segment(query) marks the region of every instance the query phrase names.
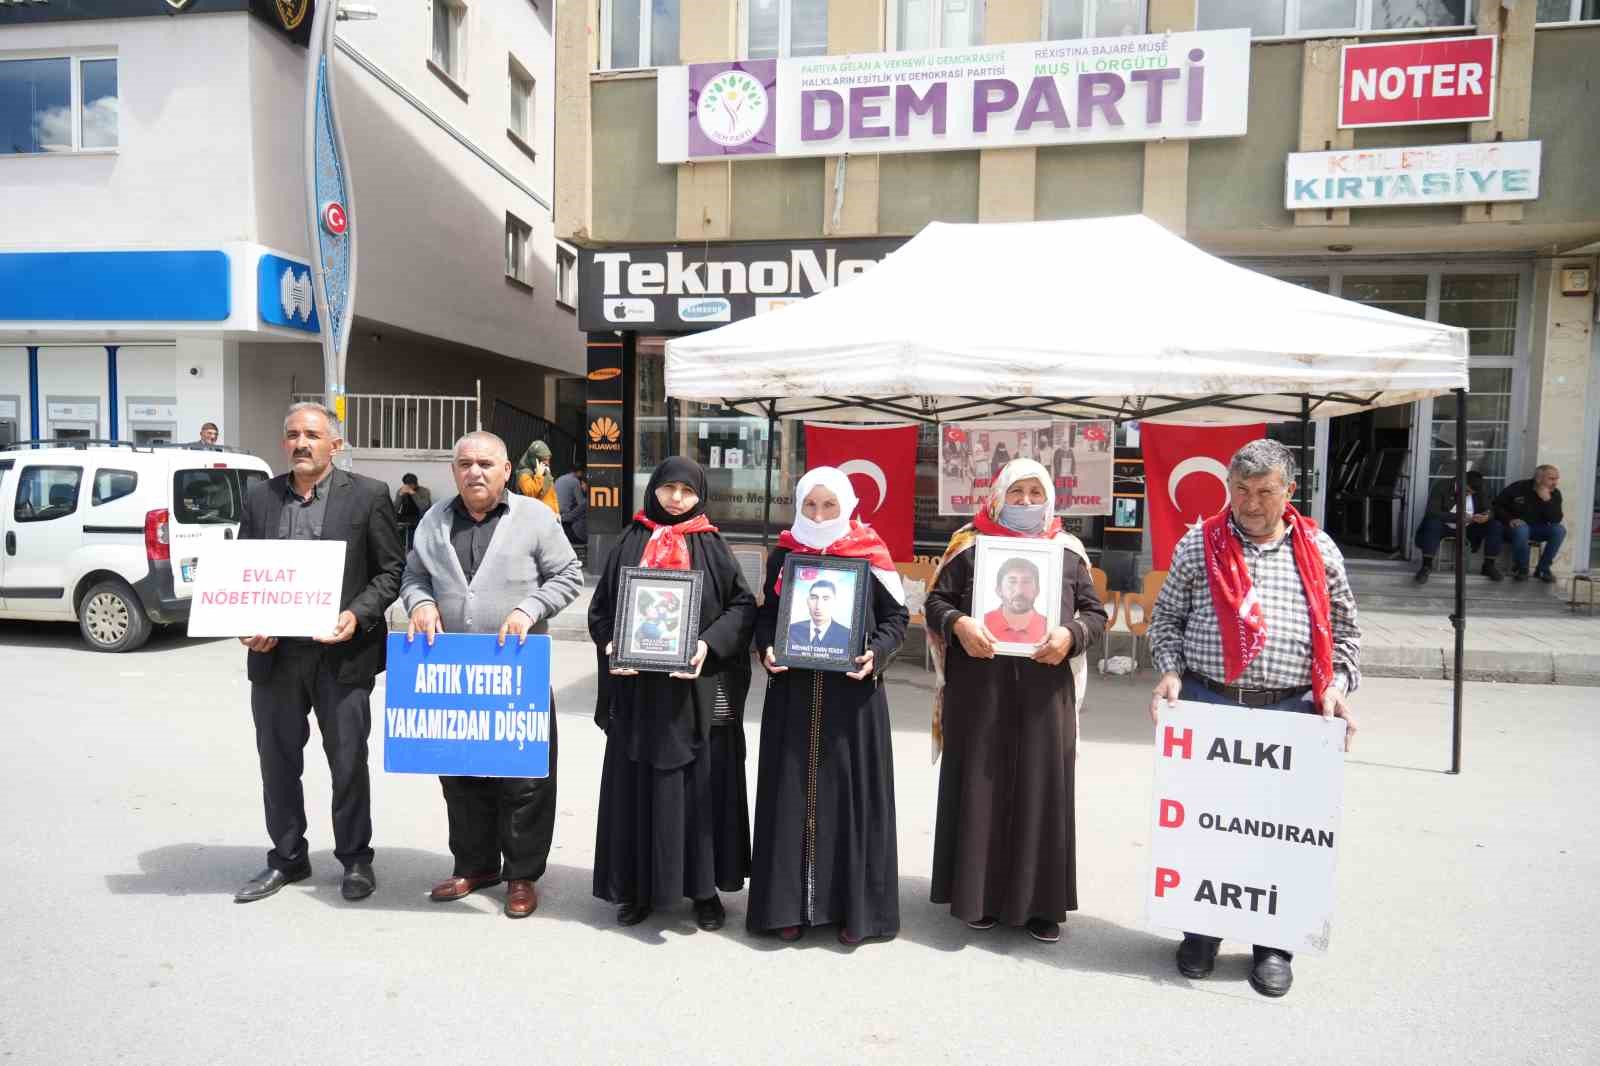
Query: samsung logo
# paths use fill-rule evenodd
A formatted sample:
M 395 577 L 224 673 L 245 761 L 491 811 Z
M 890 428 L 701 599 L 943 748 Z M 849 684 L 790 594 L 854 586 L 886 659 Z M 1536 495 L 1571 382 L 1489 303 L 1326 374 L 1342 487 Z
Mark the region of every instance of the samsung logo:
M 703 299 L 679 299 L 678 304 L 678 312 L 680 319 L 686 322 L 727 322 L 731 320 L 731 302 L 724 298 L 707 298 Z

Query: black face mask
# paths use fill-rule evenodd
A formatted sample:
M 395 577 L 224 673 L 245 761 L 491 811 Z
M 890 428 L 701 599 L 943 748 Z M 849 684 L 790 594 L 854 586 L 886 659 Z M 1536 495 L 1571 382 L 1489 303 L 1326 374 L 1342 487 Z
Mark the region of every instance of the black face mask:
M 696 462 L 680 456 L 672 456 L 660 464 L 652 474 L 646 489 L 644 503 L 644 515 L 656 524 L 671 526 L 683 523 L 705 513 L 706 508 L 707 484 L 705 472 Z M 698 498 L 696 505 L 684 514 L 675 516 L 667 512 L 656 496 L 657 489 L 668 482 L 679 482 L 689 485 L 695 492 Z

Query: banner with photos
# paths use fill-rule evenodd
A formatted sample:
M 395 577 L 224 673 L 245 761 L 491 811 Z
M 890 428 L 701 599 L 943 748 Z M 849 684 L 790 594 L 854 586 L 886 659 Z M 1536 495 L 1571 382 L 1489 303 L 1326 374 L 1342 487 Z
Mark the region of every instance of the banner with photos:
M 970 516 L 988 500 L 993 481 L 1003 467 L 1014 458 L 1023 457 L 1037 460 L 1052 474 L 1058 516 L 1102 516 L 1111 514 L 1113 461 L 1115 453 L 1115 423 L 1111 420 L 1031 419 L 941 423 L 940 428 L 939 463 L 939 514 Z

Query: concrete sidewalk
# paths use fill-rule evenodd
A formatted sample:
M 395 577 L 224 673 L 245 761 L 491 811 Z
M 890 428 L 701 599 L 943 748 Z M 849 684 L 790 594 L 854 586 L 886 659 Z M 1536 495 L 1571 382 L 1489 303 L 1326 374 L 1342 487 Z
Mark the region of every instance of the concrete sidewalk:
M 1546 605 L 1519 615 L 1474 616 L 1469 605 L 1464 676 L 1466 680 L 1590 686 L 1600 685 L 1600 617 L 1569 613 Z M 1363 635 L 1362 669 L 1365 676 L 1447 680 L 1453 676 L 1454 632 L 1447 615 L 1381 608 L 1360 610 Z M 586 617 L 593 586 L 586 586 L 579 600 L 554 620 L 550 631 L 557 640 L 588 640 Z M 919 627 L 913 627 L 900 658 L 915 663 L 923 657 L 923 637 Z M 1110 638 L 1110 653 L 1126 655 L 1130 644 L 1128 632 L 1119 625 Z M 1150 673 L 1147 646 L 1140 644 L 1140 676 Z M 403 627 L 405 621 L 397 612 L 391 618 Z

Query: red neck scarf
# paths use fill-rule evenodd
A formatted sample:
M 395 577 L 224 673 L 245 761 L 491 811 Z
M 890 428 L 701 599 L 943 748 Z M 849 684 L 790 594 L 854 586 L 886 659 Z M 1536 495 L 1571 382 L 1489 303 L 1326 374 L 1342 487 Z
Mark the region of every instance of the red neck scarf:
M 870 568 L 876 571 L 895 572 L 895 564 L 885 543 L 872 527 L 852 518 L 850 531 L 824 548 L 818 549 L 805 545 L 794 536 L 792 530 L 784 530 L 778 540 L 778 546 L 795 553 L 816 554 L 868 559 Z M 782 575 L 780 571 L 775 589 L 775 593 L 782 594 Z
M 1209 587 L 1221 634 L 1227 683 L 1234 683 L 1264 647 L 1268 637 L 1262 606 L 1251 581 L 1240 540 L 1229 527 L 1231 512 L 1227 507 L 1204 522 L 1202 531 Z M 1297 569 L 1306 597 L 1310 615 L 1312 692 L 1319 708 L 1324 693 L 1332 681 L 1332 644 L 1329 597 L 1323 560 L 1315 540 L 1316 524 L 1310 518 L 1300 515 L 1292 505 L 1286 505 L 1285 518 Z
M 1001 536 L 1021 538 L 1028 537 L 1043 539 L 1052 539 L 1062 532 L 1062 525 L 1059 516 L 1053 516 L 1043 529 L 1036 533 L 1023 533 L 1007 528 L 989 514 L 987 507 L 978 510 L 974 516 L 973 525 L 980 534 L 991 536 Z
M 634 521 L 653 532 L 643 552 L 639 565 L 646 568 L 680 570 L 690 570 L 691 560 L 686 535 L 700 533 L 718 533 L 718 529 L 702 514 L 676 525 L 666 525 L 654 522 L 641 511 L 634 516 Z

